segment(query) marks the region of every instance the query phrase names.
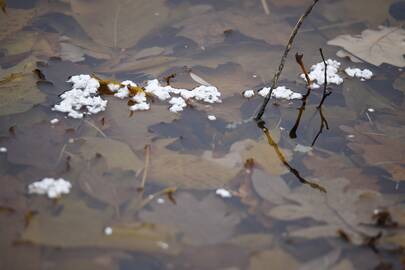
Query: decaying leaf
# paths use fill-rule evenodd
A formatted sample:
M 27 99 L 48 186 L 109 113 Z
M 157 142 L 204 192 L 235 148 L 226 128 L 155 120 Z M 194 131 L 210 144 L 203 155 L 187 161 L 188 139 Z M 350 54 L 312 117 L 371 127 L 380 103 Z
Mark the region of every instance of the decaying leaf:
M 50 169 L 50 168 L 54 169 L 58 164 L 59 157 L 67 139 L 66 132 L 62 125 L 61 125 L 56 128 L 51 127 L 48 122 L 37 123 L 24 129 L 19 127 L 14 136 L 11 136 L 5 140 L 3 144 L 9 149 L 11 150 L 7 155 L 7 160 L 12 163 L 16 164 L 33 166 L 37 168 Z
M 164 0 L 155 0 L 144 2 L 125 0 L 114 1 L 106 0 L 99 1 L 97 0 L 72 0 L 71 5 L 74 17 L 90 37 L 97 43 L 103 46 L 111 48 L 120 48 L 125 49 L 134 46 L 142 38 L 167 22 L 169 14 L 169 10 L 166 6 Z
M 41 211 L 38 215 L 35 216 L 26 230 L 22 235 L 22 240 L 29 241 L 33 243 L 49 246 L 70 248 L 85 247 L 95 247 L 114 248 L 146 252 L 160 252 L 164 253 L 175 254 L 179 252 L 179 248 L 174 240 L 174 235 L 165 228 L 159 225 L 152 225 L 143 223 L 125 224 L 119 224 L 113 225 L 109 224 L 112 213 L 104 210 L 99 210 L 88 207 L 83 201 L 76 199 L 65 199 L 63 202 L 63 209 L 60 215 L 55 216 L 45 211 Z M 112 235 L 104 235 L 104 228 L 108 226 L 112 227 Z M 163 250 L 159 245 L 160 242 L 168 243 L 169 248 Z
M 404 167 L 405 157 L 403 150 L 404 146 L 403 138 L 402 140 L 403 134 L 399 133 L 398 128 L 394 133 L 386 132 L 388 127 L 384 126 L 381 132 L 376 132 L 373 126 L 367 124 L 363 124 L 352 128 L 344 126 L 340 127 L 347 132 L 356 136 L 348 145 L 351 149 L 361 156 L 367 161 L 369 165 L 383 168 L 390 173 L 393 180 L 400 181 L 405 181 L 405 165 Z
M 223 166 L 214 161 L 207 160 L 200 156 L 188 154 L 182 154 L 174 151 L 170 151 L 163 146 L 152 147 L 151 156 L 151 165 L 149 174 L 150 180 L 168 186 L 175 186 L 181 188 L 203 189 L 216 188 L 223 186 L 236 176 L 240 169 L 239 168 Z
M 101 155 L 105 159 L 106 163 L 106 169 L 112 169 L 116 168 L 124 170 L 131 170 L 135 172 L 143 167 L 143 163 L 134 153 L 129 146 L 119 141 L 114 140 L 106 138 L 90 137 L 85 137 L 81 139 L 81 143 L 78 152 L 73 152 L 81 158 L 81 162 L 88 162 L 94 159 L 97 155 Z
M 362 188 L 367 187 L 368 189 L 377 190 L 379 189 L 378 182 L 378 177 L 371 175 L 367 174 L 360 168 L 356 167 L 350 159 L 350 158 L 344 155 L 326 151 L 324 151 L 315 153 L 311 156 L 307 156 L 303 161 L 307 169 L 311 170 L 311 176 L 318 178 L 325 178 L 330 177 L 334 178 L 343 177 L 350 181 L 350 187 L 355 188 Z
M 276 248 L 269 250 L 265 250 L 258 253 L 251 257 L 250 264 L 248 270 L 265 270 L 269 269 L 275 270 L 294 269 L 298 269 L 299 263 L 293 256 L 284 251 L 280 248 Z
M 355 37 L 348 35 L 341 35 L 332 40 L 328 41 L 328 44 L 342 47 L 349 52 L 360 59 L 377 66 L 381 65 L 383 63 L 387 63 L 399 67 L 405 67 L 405 60 L 403 56 L 405 49 L 405 30 L 399 27 L 387 27 L 381 26 L 376 30 L 367 29 L 363 31 L 360 37 Z
M 192 194 L 183 192 L 184 193 L 176 193 L 176 205 L 168 203 L 160 204 L 156 202 L 152 202 L 152 210 L 142 210 L 139 215 L 141 220 L 158 225 L 165 225 L 180 233 L 182 241 L 187 244 L 195 246 L 207 245 L 221 243 L 228 239 L 233 235 L 235 226 L 239 223 L 241 218 L 239 214 L 233 211 L 219 198 L 214 195 L 209 195 L 201 199 L 195 198 Z
M 352 190 L 346 191 L 349 181 L 342 178 L 326 180 L 321 182 L 328 192 L 324 193 L 317 192 L 305 186 L 301 186 L 295 189 L 286 198 L 291 201 L 291 204 L 285 204 L 272 208 L 268 214 L 272 217 L 280 220 L 289 221 L 297 220 L 305 218 L 311 218 L 321 224 L 311 226 L 304 228 L 297 228 L 293 229 L 289 232 L 289 236 L 310 239 L 324 237 L 337 237 L 337 232 L 339 229 L 347 233 L 354 243 L 363 244 L 363 235 L 376 235 L 378 229 L 362 225 L 369 223 L 374 209 L 390 205 L 394 205 L 397 199 L 387 196 L 383 196 L 378 192 L 366 190 Z
M 201 46 L 211 46 L 218 43 L 222 43 L 227 35 L 232 35 L 232 31 L 238 31 L 245 35 L 259 40 L 263 40 L 270 44 L 275 45 L 283 44 L 287 41 L 289 32 L 286 28 L 290 28 L 287 23 L 274 19 L 274 16 L 267 16 L 261 13 L 257 13 L 257 11 L 251 12 L 249 10 L 229 9 L 222 11 L 217 11 L 204 7 L 207 11 L 203 12 L 199 11 L 197 14 L 175 25 L 181 29 L 178 35 L 190 38 Z M 201 6 L 196 8 L 202 8 Z
M 30 109 L 35 105 L 45 101 L 45 96 L 36 86 L 37 79 L 35 75 L 32 71 L 36 68 L 36 62 L 34 58 L 29 58 L 11 68 L 6 70 L 0 69 L 0 116 L 18 113 L 26 111 Z
M 140 193 L 136 191 L 140 181 L 136 177 L 135 171 L 130 170 L 114 169 L 106 170 L 108 167 L 105 158 L 101 156 L 102 157 L 96 157 L 88 163 L 82 171 L 78 179 L 82 190 L 91 196 L 116 208 L 131 198 L 138 197 Z
M 252 180 L 253 186 L 256 192 L 264 199 L 272 203 L 277 204 L 282 204 L 285 200 L 286 197 L 291 191 L 285 180 L 280 177 L 279 175 L 267 174 L 260 170 L 254 169 L 252 176 Z

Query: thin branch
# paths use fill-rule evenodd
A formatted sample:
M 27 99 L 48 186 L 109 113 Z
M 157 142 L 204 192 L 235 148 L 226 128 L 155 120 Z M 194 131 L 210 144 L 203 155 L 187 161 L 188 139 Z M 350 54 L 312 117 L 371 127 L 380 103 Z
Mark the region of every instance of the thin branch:
M 271 97 L 271 95 L 278 82 L 279 78 L 284 67 L 285 62 L 289 52 L 291 48 L 295 37 L 304 20 L 310 13 L 319 0 L 314 0 L 313 2 L 307 9 L 297 22 L 290 35 L 288 42 L 286 46 L 277 71 L 274 75 L 273 79 L 272 80 L 272 84 L 270 90 L 268 94 L 265 98 L 255 118 L 256 121 L 260 120 L 262 117 L 265 111 L 267 105 Z
M 267 0 L 261 0 L 261 3 L 263 8 L 266 15 L 270 15 L 270 10 L 267 3 Z
M 83 119 L 85 123 L 86 123 L 90 126 L 92 127 L 100 133 L 103 137 L 107 138 L 107 135 L 99 128 L 94 124 L 91 122 L 85 119 Z
M 310 186 L 310 187 L 318 190 L 325 193 L 327 192 L 325 188 L 313 182 L 311 182 L 302 177 L 299 172 L 288 163 L 284 155 L 281 151 L 277 144 L 273 139 L 268 129 L 264 126 L 264 122 L 260 121 L 258 125 L 262 130 L 267 139 L 270 146 L 272 146 L 281 162 L 288 168 L 291 173 L 295 175 L 298 180 L 302 183 Z
M 307 93 L 303 96 L 302 100 L 302 104 L 300 108 L 298 109 L 299 111 L 296 121 L 293 127 L 290 131 L 289 133 L 289 137 L 293 139 L 297 137 L 297 136 L 296 132 L 299 126 L 301 119 L 302 116 L 306 106 L 307 98 L 308 98 L 310 94 L 312 89 L 311 85 L 312 83 L 310 79 L 307 71 L 304 65 L 303 60 L 303 55 L 301 54 L 296 53 L 296 62 L 298 63 L 302 70 L 307 82 Z
M 318 108 L 318 109 L 321 119 L 321 123 L 320 128 L 315 137 L 311 145 L 311 148 L 315 144 L 318 138 L 323 131 L 324 128 L 329 129 L 328 123 L 325 117 L 324 116 L 322 109 L 322 107 Z
M 327 66 L 328 66 L 323 53 L 322 48 L 319 48 L 320 52 L 324 65 L 324 82 L 323 95 L 321 101 L 318 106 L 317 109 L 321 108 L 327 96 L 328 96 L 333 92 L 328 91 L 327 88 L 327 83 L 328 85 L 327 78 Z
M 322 110 L 322 106 L 327 97 L 333 92 L 328 91 L 327 88 L 327 83 L 328 85 L 327 78 L 327 66 L 328 66 L 323 53 L 322 48 L 319 49 L 323 61 L 324 63 L 324 85 L 322 98 L 317 108 L 318 111 L 321 119 L 321 123 L 320 128 L 315 137 L 311 145 L 312 147 L 315 144 L 318 138 L 323 131 L 324 128 L 329 129 L 328 123 L 324 115 Z
M 147 177 L 148 170 L 150 161 L 150 145 L 145 145 L 144 149 L 145 155 L 145 162 L 143 171 L 143 175 L 141 183 L 139 187 L 138 186 L 138 191 L 143 191 L 144 189 Z

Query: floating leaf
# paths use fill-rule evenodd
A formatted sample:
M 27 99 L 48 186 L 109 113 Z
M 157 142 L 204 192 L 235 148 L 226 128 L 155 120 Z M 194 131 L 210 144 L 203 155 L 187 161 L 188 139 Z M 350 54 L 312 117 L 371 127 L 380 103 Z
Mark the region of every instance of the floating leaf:
M 234 212 L 219 198 L 214 195 L 209 195 L 199 200 L 189 193 L 176 193 L 176 205 L 168 203 L 162 204 L 155 202 L 152 203 L 152 210 L 142 210 L 139 215 L 141 220 L 155 224 L 168 226 L 182 235 L 182 241 L 193 246 L 210 245 L 223 242 L 231 237 L 234 232 L 234 228 L 240 221 L 240 215 Z
M 363 31 L 360 37 L 355 37 L 348 35 L 341 35 L 332 40 L 328 41 L 328 44 L 342 47 L 355 56 L 372 64 L 378 66 L 383 63 L 387 63 L 396 66 L 401 67 L 405 67 L 405 59 L 402 57 L 405 50 L 405 30 L 398 27 L 388 27 L 380 26 L 378 30 L 374 30 L 368 29 Z

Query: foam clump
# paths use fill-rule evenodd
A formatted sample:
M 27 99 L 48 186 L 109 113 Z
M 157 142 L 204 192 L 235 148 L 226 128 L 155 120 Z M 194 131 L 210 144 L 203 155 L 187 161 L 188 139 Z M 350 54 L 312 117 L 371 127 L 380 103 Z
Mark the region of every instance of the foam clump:
M 51 178 L 44 178 L 40 181 L 38 181 L 33 183 L 28 186 L 28 193 L 30 194 L 47 195 L 49 199 L 50 198 L 53 199 L 61 197 L 62 194 L 66 194 L 70 193 L 70 190 L 72 186 L 70 182 L 65 180 L 62 178 L 57 179 Z

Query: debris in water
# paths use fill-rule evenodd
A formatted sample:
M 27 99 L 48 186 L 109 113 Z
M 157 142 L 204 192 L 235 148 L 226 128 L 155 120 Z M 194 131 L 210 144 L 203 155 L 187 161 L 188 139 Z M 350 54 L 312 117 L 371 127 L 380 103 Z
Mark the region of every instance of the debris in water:
M 51 178 L 45 178 L 40 181 L 35 182 L 29 185 L 28 188 L 28 193 L 31 194 L 47 195 L 50 199 L 58 198 L 63 194 L 67 194 L 69 193 L 72 186 L 70 182 L 65 180 L 62 178 L 57 179 Z
M 216 194 L 222 197 L 223 198 L 231 198 L 232 196 L 231 192 L 225 189 L 217 189 L 216 192 Z
M 214 115 L 208 115 L 208 119 L 211 121 L 215 121 L 216 120 L 216 116 Z
M 248 89 L 250 90 L 246 90 L 243 92 L 243 96 L 246 98 L 250 98 L 254 96 L 255 95 L 254 90 Z
M 53 125 L 58 123 L 59 121 L 59 119 L 57 118 L 53 118 L 55 119 L 50 120 L 50 123 Z
M 104 234 L 108 236 L 112 235 L 113 231 L 114 230 L 110 227 L 106 227 L 104 230 Z
M 355 77 L 359 78 L 363 81 L 371 79 L 373 75 L 372 71 L 371 71 L 368 69 L 360 70 L 362 69 L 356 68 L 351 68 L 349 67 L 345 69 L 345 73 L 349 76 L 351 77 Z

